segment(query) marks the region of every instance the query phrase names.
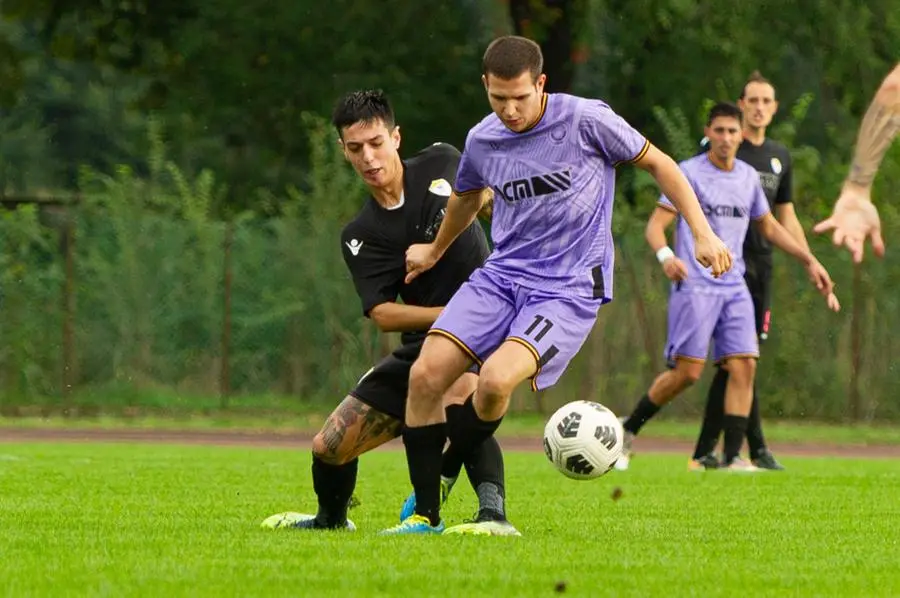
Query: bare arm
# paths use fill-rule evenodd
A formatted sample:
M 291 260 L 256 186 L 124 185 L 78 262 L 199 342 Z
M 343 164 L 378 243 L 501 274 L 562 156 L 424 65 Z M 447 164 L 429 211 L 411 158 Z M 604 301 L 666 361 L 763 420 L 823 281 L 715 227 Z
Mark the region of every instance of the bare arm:
M 481 207 L 478 213 L 478 217 L 486 221 L 491 221 L 492 217 L 493 202 L 494 196 L 493 189 L 487 188 L 483 193 Z
M 645 229 L 645 238 L 653 251 L 657 253 L 662 249 L 668 246 L 666 231 L 671 224 L 675 221 L 677 214 L 671 210 L 660 207 L 657 207 L 651 215 Z
M 850 172 L 845 182 L 845 186 L 854 186 L 861 190 L 870 190 L 871 186 L 885 153 L 900 130 L 900 64 L 899 62 L 882 83 L 866 113 L 861 124 Z
M 793 238 L 805 251 L 809 252 L 810 249 L 802 226 L 797 216 L 793 203 L 776 204 L 776 216 L 778 221 L 790 234 Z
M 416 244 L 409 247 L 406 253 L 406 263 L 407 275 L 404 281 L 408 284 L 422 273 L 431 268 L 443 255 L 453 242 L 475 219 L 484 208 L 489 196 L 492 200 L 493 194 L 491 188 L 486 188 L 469 192 L 459 195 L 453 191 L 447 203 L 446 213 L 434 241 L 427 244 Z
M 792 256 L 805 266 L 810 266 L 815 260 L 814 256 L 810 253 L 809 248 L 802 245 L 792 236 L 790 232 L 775 219 L 770 212 L 755 222 L 761 234 L 775 246 Z
M 384 302 L 371 309 L 369 315 L 382 332 L 408 332 L 424 330 L 430 327 L 442 311 L 443 307 L 423 307 L 391 302 Z
M 703 212 L 695 193 L 681 170 L 672 158 L 651 144 L 645 155 L 636 165 L 651 174 L 656 180 L 665 196 L 674 204 L 678 211 L 684 217 L 695 238 L 714 234 Z
M 474 221 L 482 207 L 489 189 L 471 191 L 459 196 L 454 191 L 448 201 L 445 217 L 432 244 L 433 255 L 436 259 L 440 259 L 456 238 Z

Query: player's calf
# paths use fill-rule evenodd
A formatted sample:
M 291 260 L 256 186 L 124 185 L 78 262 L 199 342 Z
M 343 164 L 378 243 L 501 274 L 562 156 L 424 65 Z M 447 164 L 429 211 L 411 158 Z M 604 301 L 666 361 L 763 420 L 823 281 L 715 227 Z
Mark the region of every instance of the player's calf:
M 307 523 L 305 527 L 332 528 L 342 528 L 346 526 L 347 512 L 356 481 L 358 465 L 358 456 L 394 438 L 399 434 L 400 422 L 396 419 L 378 411 L 354 397 L 348 396 L 329 416 L 320 432 L 314 437 L 312 467 L 313 484 L 318 500 L 318 510 L 314 523 Z
M 755 357 L 745 357 L 729 358 L 729 376 L 726 389 L 725 404 L 725 415 L 723 419 L 724 437 L 724 466 L 728 467 L 738 459 L 740 450 L 746 434 L 753 393 L 753 385 L 756 367 Z

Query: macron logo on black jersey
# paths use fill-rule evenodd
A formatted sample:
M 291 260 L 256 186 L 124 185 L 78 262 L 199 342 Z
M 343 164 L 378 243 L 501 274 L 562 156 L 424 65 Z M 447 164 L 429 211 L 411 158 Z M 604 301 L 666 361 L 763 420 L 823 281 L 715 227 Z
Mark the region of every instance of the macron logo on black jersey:
M 345 243 L 349 250 L 353 256 L 357 256 L 359 253 L 363 245 L 363 242 L 356 239 L 351 239 L 350 241 Z
M 556 192 L 569 190 L 571 186 L 571 174 L 570 169 L 563 170 L 509 181 L 495 189 L 507 202 L 517 202 L 529 198 L 549 195 Z

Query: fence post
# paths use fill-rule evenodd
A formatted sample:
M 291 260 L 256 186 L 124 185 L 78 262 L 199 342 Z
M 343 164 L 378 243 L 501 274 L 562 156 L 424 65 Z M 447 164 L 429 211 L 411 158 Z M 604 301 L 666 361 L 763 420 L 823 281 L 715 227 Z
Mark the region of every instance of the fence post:
M 221 409 L 228 409 L 230 393 L 230 359 L 231 325 L 232 278 L 233 274 L 231 257 L 233 240 L 234 224 L 229 221 L 226 225 L 224 238 L 223 279 L 223 322 L 221 340 L 220 391 Z
M 63 229 L 64 260 L 63 305 L 62 338 L 62 393 L 64 412 L 67 416 L 71 407 L 71 393 L 74 380 L 74 331 L 75 307 L 74 303 L 75 271 L 75 227 L 76 211 L 80 208 L 79 195 L 65 207 L 65 223 Z

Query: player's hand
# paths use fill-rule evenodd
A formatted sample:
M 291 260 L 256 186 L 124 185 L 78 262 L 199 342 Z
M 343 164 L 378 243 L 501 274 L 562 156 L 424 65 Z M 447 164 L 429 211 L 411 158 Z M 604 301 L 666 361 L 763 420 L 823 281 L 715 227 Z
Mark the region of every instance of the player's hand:
M 688 276 L 687 267 L 683 261 L 676 257 L 671 257 L 665 261 L 662 265 L 664 272 L 668 279 L 674 282 L 684 281 Z
M 885 248 L 882 236 L 880 219 L 877 209 L 871 201 L 869 190 L 852 184 L 845 184 L 829 218 L 815 225 L 814 232 L 818 234 L 833 231 L 833 242 L 835 246 L 844 246 L 851 252 L 854 263 L 861 263 L 864 255 L 864 246 L 867 238 L 871 240 L 873 251 L 879 257 L 884 256 Z
M 437 257 L 434 250 L 433 244 L 414 244 L 407 249 L 406 256 L 406 268 L 407 274 L 405 278 L 405 283 L 408 284 L 422 273 L 432 268 L 437 261 Z
M 834 284 L 824 266 L 814 258 L 807 268 L 810 279 L 817 289 L 826 299 L 829 308 L 833 311 L 839 311 L 840 307 L 839 301 L 834 293 Z
M 727 246 L 711 230 L 709 233 L 695 238 L 695 256 L 698 262 L 703 266 L 712 270 L 712 274 L 716 279 L 731 269 L 733 257 Z

